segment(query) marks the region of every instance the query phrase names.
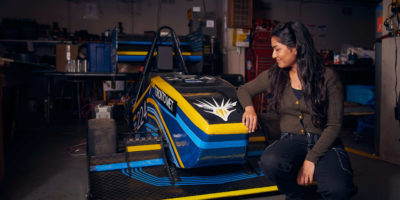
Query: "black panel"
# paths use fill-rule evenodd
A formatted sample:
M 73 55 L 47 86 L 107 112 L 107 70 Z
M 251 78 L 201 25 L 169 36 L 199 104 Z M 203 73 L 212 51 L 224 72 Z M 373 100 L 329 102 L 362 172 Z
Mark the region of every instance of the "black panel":
M 209 124 L 234 123 L 240 123 L 243 111 L 243 110 L 237 98 L 236 94 L 236 90 L 227 82 L 217 78 L 211 76 L 191 75 L 182 75 L 173 74 L 164 76 L 161 77 L 174 87 L 192 106 L 195 109 L 207 120 Z M 235 110 L 229 114 L 228 121 L 227 121 L 216 115 L 206 111 L 212 111 L 203 107 L 199 106 L 199 104 L 206 104 L 214 106 L 220 106 L 223 104 L 227 104 L 228 99 L 230 103 L 234 103 L 234 106 L 227 110 Z

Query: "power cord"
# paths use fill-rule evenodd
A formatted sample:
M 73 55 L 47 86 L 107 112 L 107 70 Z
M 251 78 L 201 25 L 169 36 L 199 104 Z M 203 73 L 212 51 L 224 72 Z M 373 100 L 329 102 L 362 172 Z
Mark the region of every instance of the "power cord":
M 389 34 L 393 35 L 395 43 L 395 61 L 394 65 L 395 79 L 395 88 L 394 86 L 395 94 L 395 106 L 394 111 L 396 120 L 400 120 L 400 93 L 398 90 L 398 80 L 397 65 L 398 53 L 397 40 L 397 36 L 400 32 L 400 1 L 398 0 L 392 0 L 392 3 L 389 4 L 387 8 L 387 16 L 385 20 L 384 24 L 386 28 L 389 32 Z M 396 21 L 396 24 L 394 24 L 394 21 Z
M 396 37 L 397 39 L 397 34 L 394 35 L 395 45 L 395 63 L 394 67 L 395 73 L 395 91 L 396 103 L 397 103 L 399 99 L 397 86 L 398 81 L 397 74 L 397 64 L 398 54 L 397 56 L 398 51 L 397 42 Z
M 398 80 L 397 65 L 398 53 L 397 38 L 397 34 L 399 34 L 399 30 L 398 27 L 394 33 L 395 47 L 395 63 L 394 67 L 395 75 L 395 104 L 396 104 L 394 109 L 395 115 L 395 120 L 399 120 L 400 118 L 400 104 L 398 88 Z M 400 20 L 400 12 L 399 3 L 397 0 L 393 0 L 392 7 L 392 11 L 397 20 L 397 26 L 399 26 Z
M 384 24 L 386 28 L 388 31 L 397 33 L 399 30 L 400 5 L 400 1 L 396 0 L 393 0 L 393 2 L 389 4 L 388 3 L 387 12 L 387 16 L 385 19 Z M 394 18 L 395 16 L 397 20 L 397 24 L 395 26 L 393 23 L 392 18 Z M 390 16 L 391 11 L 393 14 Z
M 396 97 L 395 101 L 396 105 L 394 109 L 395 115 L 395 119 L 398 120 L 400 119 L 400 102 L 399 97 L 400 91 L 398 94 L 398 87 L 397 89 L 398 81 L 397 67 L 398 51 L 397 42 L 396 37 L 397 39 L 397 34 L 394 35 L 395 45 L 395 63 L 394 67 L 395 75 L 395 97 Z

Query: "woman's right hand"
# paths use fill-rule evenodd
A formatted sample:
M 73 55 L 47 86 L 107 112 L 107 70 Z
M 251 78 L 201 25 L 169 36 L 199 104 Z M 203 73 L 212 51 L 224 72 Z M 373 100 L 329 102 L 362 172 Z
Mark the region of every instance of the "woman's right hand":
M 245 111 L 242 117 L 242 121 L 243 125 L 245 125 L 249 133 L 250 133 L 254 132 L 257 126 L 257 115 L 255 111 L 254 106 L 247 106 L 246 108 L 245 106 Z

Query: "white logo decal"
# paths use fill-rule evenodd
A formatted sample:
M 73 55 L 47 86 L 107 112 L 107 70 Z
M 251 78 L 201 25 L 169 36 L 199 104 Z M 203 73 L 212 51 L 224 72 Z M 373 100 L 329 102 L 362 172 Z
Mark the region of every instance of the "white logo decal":
M 156 86 L 155 87 L 155 97 L 167 108 L 175 115 L 176 113 L 176 101 L 175 101 L 165 93 Z
M 206 109 L 206 110 L 203 111 L 216 115 L 221 118 L 225 121 L 227 121 L 229 116 L 232 112 L 236 110 L 237 109 L 230 110 L 228 109 L 234 108 L 232 107 L 236 106 L 237 101 L 231 103 L 229 98 L 227 102 L 224 102 L 224 98 L 222 101 L 221 105 L 218 105 L 218 104 L 214 98 L 212 98 L 214 102 L 214 104 L 211 103 L 205 100 L 196 100 L 200 103 L 193 103 L 198 107 Z

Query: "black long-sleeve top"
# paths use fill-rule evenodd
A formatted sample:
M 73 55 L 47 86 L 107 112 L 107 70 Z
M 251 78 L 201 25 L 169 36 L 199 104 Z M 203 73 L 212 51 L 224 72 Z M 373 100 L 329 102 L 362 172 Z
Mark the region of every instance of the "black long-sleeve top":
M 313 125 L 310 112 L 311 108 L 307 107 L 304 98 L 297 99 L 291 87 L 290 81 L 287 81 L 282 98 L 280 102 L 280 108 L 279 112 L 280 120 L 280 126 L 281 132 L 300 134 L 310 133 L 319 134 L 320 138 L 306 156 L 306 160 L 316 163 L 322 155 L 329 150 L 331 146 L 339 136 L 342 124 L 343 114 L 343 87 L 337 73 L 333 69 L 327 68 L 324 75 L 325 79 L 325 82 L 323 90 L 325 90 L 328 98 L 327 122 L 325 128 L 321 129 L 316 127 Z M 247 83 L 239 88 L 237 94 L 240 102 L 243 108 L 252 105 L 252 97 L 262 92 L 268 92 L 275 88 L 270 88 L 269 81 L 269 70 L 263 72 L 255 79 Z M 300 123 L 302 119 L 304 126 Z

